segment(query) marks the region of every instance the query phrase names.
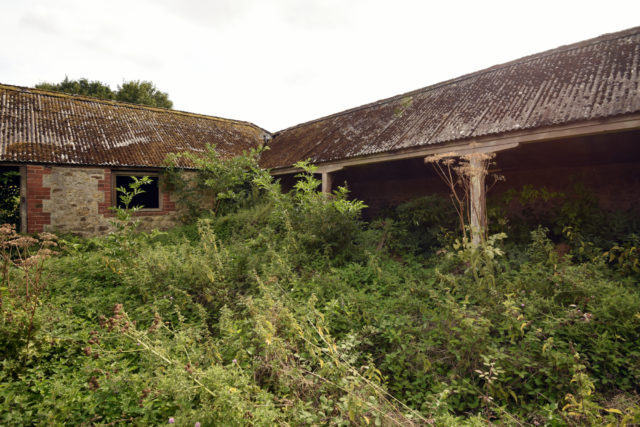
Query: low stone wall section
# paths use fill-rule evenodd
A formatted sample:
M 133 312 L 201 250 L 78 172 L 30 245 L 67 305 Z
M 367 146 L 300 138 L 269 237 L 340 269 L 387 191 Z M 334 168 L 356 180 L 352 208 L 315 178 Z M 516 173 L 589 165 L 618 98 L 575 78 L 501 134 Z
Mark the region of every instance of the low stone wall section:
M 94 168 L 28 165 L 27 170 L 27 231 L 31 233 L 43 231 L 65 232 L 83 236 L 92 236 L 105 234 L 113 229 L 111 222 L 115 216 L 110 207 L 114 204 L 112 200 L 112 183 L 111 170 L 107 168 Z M 141 211 L 136 214 L 141 229 L 167 229 L 179 222 L 175 204 L 170 194 L 161 190 L 160 210 Z

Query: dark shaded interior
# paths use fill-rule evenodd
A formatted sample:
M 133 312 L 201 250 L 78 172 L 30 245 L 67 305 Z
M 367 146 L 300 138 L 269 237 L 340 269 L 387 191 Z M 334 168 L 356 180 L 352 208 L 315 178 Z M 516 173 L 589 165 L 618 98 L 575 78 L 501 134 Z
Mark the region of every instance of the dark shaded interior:
M 20 228 L 20 184 L 21 186 L 19 167 L 9 166 L 0 166 L 0 224 L 8 223 L 15 225 L 18 231 Z
M 544 187 L 554 191 L 569 191 L 578 183 L 595 194 L 604 208 L 615 210 L 626 210 L 640 207 L 640 130 L 605 134 L 536 143 L 524 144 L 517 148 L 499 152 L 490 172 L 504 176 L 505 180 L 497 183 L 490 191 L 489 196 L 496 196 L 510 189 L 520 189 L 524 186 Z M 364 214 L 368 217 L 376 216 L 406 201 L 434 193 L 448 195 L 448 188 L 435 173 L 432 165 L 424 163 L 424 158 L 417 158 L 366 165 L 349 167 L 334 173 L 333 187 L 347 185 L 352 197 L 363 200 L 369 207 Z M 295 173 L 278 177 L 284 190 L 290 189 L 295 182 Z
M 160 207 L 159 200 L 159 194 L 158 177 L 150 176 L 151 183 L 140 186 L 144 192 L 133 197 L 132 201 L 129 207 L 141 206 L 145 209 L 157 209 Z M 134 183 L 134 179 L 132 176 L 122 175 L 116 175 L 116 188 L 124 188 L 130 191 L 130 185 Z M 120 197 L 120 192 L 117 193 L 117 206 L 121 208 L 126 207 Z M 137 179 L 141 179 L 143 176 L 136 176 Z

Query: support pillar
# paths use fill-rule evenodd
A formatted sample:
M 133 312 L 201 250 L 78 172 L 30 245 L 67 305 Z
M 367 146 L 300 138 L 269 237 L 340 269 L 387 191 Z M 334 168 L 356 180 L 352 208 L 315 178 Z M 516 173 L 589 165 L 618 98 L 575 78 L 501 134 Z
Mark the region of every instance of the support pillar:
M 321 173 L 322 179 L 322 192 L 324 193 L 331 194 L 333 185 L 334 173 L 343 169 L 343 166 L 323 166 L 318 168 L 318 173 Z
M 484 240 L 487 227 L 486 204 L 486 192 L 485 179 L 486 173 L 485 166 L 485 161 L 481 155 L 469 155 L 471 171 L 470 169 L 470 198 L 469 202 L 470 212 L 471 239 L 474 246 L 478 245 Z
M 322 192 L 325 193 L 330 194 L 332 191 L 333 178 L 333 174 L 330 172 L 323 172 L 322 175 Z

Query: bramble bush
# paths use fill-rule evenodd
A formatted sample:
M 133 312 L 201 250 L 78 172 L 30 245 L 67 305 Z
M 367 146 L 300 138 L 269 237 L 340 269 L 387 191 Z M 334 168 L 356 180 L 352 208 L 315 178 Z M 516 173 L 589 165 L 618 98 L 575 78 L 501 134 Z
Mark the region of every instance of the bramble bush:
M 133 233 L 116 229 L 117 237 L 60 240 L 60 254 L 43 262 L 42 276 L 48 286 L 39 295 L 32 336 L 6 326 L 18 315 L 18 305 L 7 303 L 7 290 L 3 288 L 1 339 L 19 344 L 0 349 L 0 424 L 153 425 L 173 422 L 177 425 L 503 425 L 627 425 L 640 423 L 640 310 L 640 292 L 634 267 L 637 254 L 632 223 L 617 228 L 630 231 L 616 246 L 601 246 L 590 237 L 588 224 L 565 222 L 559 236 L 544 227 L 530 226 L 527 239 L 497 232 L 476 248 L 457 232 L 457 221 L 446 231 L 431 225 L 447 217 L 445 203 L 423 200 L 399 208 L 392 218 L 366 224 L 359 219 L 363 204 L 349 199 L 345 188 L 328 195 L 318 192 L 312 168 L 303 163 L 298 183 L 288 194 L 248 156 L 229 165 L 217 157 L 207 172 L 233 183 L 227 188 L 216 188 L 204 173 L 196 185 L 220 200 L 185 225 L 163 233 Z M 23 289 L 26 276 L 11 256 L 5 269 L 14 289 Z M 115 250 L 113 243 L 124 239 L 130 251 Z M 559 241 L 571 247 L 558 252 Z

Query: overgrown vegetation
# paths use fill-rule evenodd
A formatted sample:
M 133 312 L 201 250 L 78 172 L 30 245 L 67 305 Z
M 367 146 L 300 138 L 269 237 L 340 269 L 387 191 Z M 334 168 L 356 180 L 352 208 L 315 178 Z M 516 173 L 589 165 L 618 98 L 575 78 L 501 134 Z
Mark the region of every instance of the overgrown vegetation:
M 17 168 L 0 168 L 0 224 L 11 224 L 17 227 L 20 222 L 20 186 L 19 182 L 20 176 L 19 171 L 13 170 Z
M 30 333 L 26 333 L 22 304 L 30 278 L 19 257 L 4 255 L 0 335 L 5 344 L 0 351 L 0 424 L 141 425 L 365 425 L 630 425 L 640 423 L 640 308 L 637 263 L 637 226 L 631 216 L 599 214 L 603 220 L 620 221 L 619 236 L 581 219 L 582 208 L 572 214 L 569 197 L 559 206 L 567 215 L 538 225 L 506 213 L 504 200 L 494 204 L 492 222 L 497 228 L 480 248 L 463 242 L 449 201 L 432 197 L 399 207 L 392 217 L 366 224 L 359 220 L 364 204 L 350 200 L 342 187 L 330 196 L 320 193 L 309 165 L 292 191 L 285 194 L 251 155 L 227 163 L 210 152 L 197 182 L 173 180 L 177 189 L 209 188 L 209 212 L 170 232 L 145 234 L 119 230 L 114 237 L 60 241 L 62 253 L 47 260 L 38 277 L 42 286 Z M 14 234 L 6 234 L 3 253 L 18 245 Z M 40 240 L 27 249 L 31 255 L 44 244 Z M 534 190 L 527 188 L 510 196 L 517 199 Z
M 486 206 L 487 177 L 491 178 L 490 188 L 499 181 L 505 179 L 501 175 L 489 174 L 489 168 L 493 163 L 494 154 L 480 153 L 473 153 L 462 155 L 453 152 L 432 155 L 425 158 L 425 162 L 430 163 L 440 178 L 446 185 L 450 192 L 450 197 L 457 214 L 463 241 L 470 240 L 477 242 L 484 242 L 487 238 L 487 222 L 486 213 L 474 207 L 472 191 L 474 187 L 482 193 L 474 197 L 480 205 Z

